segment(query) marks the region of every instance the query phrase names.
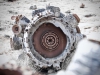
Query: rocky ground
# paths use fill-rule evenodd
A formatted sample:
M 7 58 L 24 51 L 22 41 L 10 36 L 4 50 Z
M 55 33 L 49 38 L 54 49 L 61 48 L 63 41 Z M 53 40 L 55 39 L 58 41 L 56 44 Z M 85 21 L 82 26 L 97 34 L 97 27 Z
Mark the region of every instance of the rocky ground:
M 45 8 L 47 4 L 51 3 L 50 4 L 50 5 L 60 7 L 61 11 L 61 12 L 66 14 L 66 12 L 69 12 L 77 14 L 80 18 L 81 19 L 79 24 L 80 30 L 81 28 L 81 33 L 86 35 L 87 37 L 90 33 L 95 32 L 96 32 L 100 33 L 100 0 L 17 0 L 13 2 L 9 2 L 6 0 L 0 0 L 0 64 L 2 64 L 6 62 L 6 61 L 10 59 L 14 61 L 18 61 L 16 62 L 20 65 L 22 64 L 29 67 L 29 68 L 33 69 L 33 70 L 35 73 L 34 68 L 31 67 L 29 61 L 31 62 L 28 58 L 27 56 L 20 58 L 20 57 L 23 52 L 22 50 L 12 50 L 10 46 L 10 37 L 13 35 L 12 30 L 13 22 L 15 21 L 11 20 L 11 16 L 15 15 L 15 16 L 20 14 L 24 15 L 28 18 L 30 19 L 32 18 L 31 13 L 32 13 L 32 9 L 30 9 L 31 6 L 36 5 L 37 5 L 38 8 Z M 23 59 L 26 58 L 28 59 Z M 24 61 L 19 61 L 22 60 Z

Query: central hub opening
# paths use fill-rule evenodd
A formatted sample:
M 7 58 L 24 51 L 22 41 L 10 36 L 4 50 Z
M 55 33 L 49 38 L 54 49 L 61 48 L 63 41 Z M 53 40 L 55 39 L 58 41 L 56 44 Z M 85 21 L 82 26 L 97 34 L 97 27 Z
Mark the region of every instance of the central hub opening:
M 52 39 L 49 39 L 49 42 L 52 42 Z
M 14 33 L 19 33 L 20 29 L 21 28 L 17 25 L 13 25 L 12 30 Z
M 17 27 L 15 27 L 15 31 L 18 31 L 19 28 Z

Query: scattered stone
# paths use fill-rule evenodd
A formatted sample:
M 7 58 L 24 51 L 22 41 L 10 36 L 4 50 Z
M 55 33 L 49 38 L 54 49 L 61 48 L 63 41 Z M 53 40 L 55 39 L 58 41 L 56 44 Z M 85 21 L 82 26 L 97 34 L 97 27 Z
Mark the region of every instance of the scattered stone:
M 32 7 L 31 5 L 29 9 L 33 10 L 34 9 L 33 6 Z
M 15 1 L 17 0 L 8 0 L 6 1 L 11 2 Z
M 3 55 L 3 53 L 0 53 L 0 55 Z
M 96 16 L 95 14 L 89 14 L 85 15 L 85 17 L 89 17 Z
M 8 10 L 9 13 L 14 14 L 18 14 L 18 12 L 15 12 L 11 10 Z
M 88 28 L 83 28 L 86 29 L 90 29 L 92 27 L 86 27 Z
M 15 14 L 18 14 L 18 12 L 15 12 Z
M 68 10 L 64 13 L 72 13 L 70 12 L 72 11 Z
M 5 38 L 10 38 L 10 36 L 8 35 L 4 35 Z
M 92 29 L 95 31 L 97 31 L 98 30 L 100 26 L 96 26 Z
M 7 12 L 12 13 L 14 12 L 10 10 Z
M 100 26 L 96 26 L 98 29 Z
M 4 28 L 0 28 L 0 31 L 4 30 Z
M 80 8 L 84 8 L 86 6 L 82 3 L 80 6 Z
M 70 9 L 73 10 L 75 9 Z
M 37 7 L 35 4 L 34 6 L 30 6 L 30 10 L 34 10 L 38 8 Z

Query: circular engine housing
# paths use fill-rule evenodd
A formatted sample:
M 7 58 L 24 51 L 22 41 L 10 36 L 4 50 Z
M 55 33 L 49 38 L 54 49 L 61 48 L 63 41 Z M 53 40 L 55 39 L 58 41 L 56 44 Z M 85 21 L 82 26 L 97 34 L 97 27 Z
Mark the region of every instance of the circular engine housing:
M 61 69 L 62 69 L 62 64 L 63 66 L 66 61 L 67 57 L 71 52 L 73 50 L 75 50 L 77 44 L 83 37 L 83 36 L 80 32 L 80 30 L 78 26 L 79 21 L 80 21 L 79 17 L 75 14 L 71 14 L 65 15 L 61 13 L 59 7 L 49 6 L 45 9 L 35 9 L 32 14 L 32 21 L 31 21 L 24 27 L 24 31 L 23 36 L 20 37 L 24 40 L 22 42 L 22 47 L 24 50 L 30 57 L 33 61 L 34 68 L 36 68 L 38 70 L 46 70 L 48 71 L 52 69 L 53 71 L 57 71 Z M 19 37 L 21 36 L 17 36 Z

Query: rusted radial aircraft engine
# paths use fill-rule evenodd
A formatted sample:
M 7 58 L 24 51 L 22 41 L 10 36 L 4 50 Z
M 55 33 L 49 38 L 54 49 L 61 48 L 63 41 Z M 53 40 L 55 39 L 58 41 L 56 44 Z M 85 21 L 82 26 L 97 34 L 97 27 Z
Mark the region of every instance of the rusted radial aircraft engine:
M 14 32 L 14 36 L 11 40 L 11 46 L 18 49 L 23 48 L 26 53 L 32 58 L 34 67 L 35 67 L 39 70 L 40 69 L 50 70 L 48 69 L 56 70 L 56 71 L 61 69 L 61 66 L 64 64 L 65 60 L 66 59 L 68 54 L 70 54 L 71 51 L 75 49 L 78 42 L 80 40 L 84 37 L 83 36 L 80 32 L 80 30 L 78 26 L 77 26 L 80 20 L 78 16 L 75 14 L 67 14 L 66 16 L 60 12 L 60 11 L 59 7 L 49 6 L 45 8 L 47 9 L 35 9 L 32 14 L 32 20 L 28 20 L 25 16 L 21 15 L 16 16 L 15 20 L 15 24 L 12 28 L 13 32 Z M 12 20 L 14 17 L 13 15 Z

